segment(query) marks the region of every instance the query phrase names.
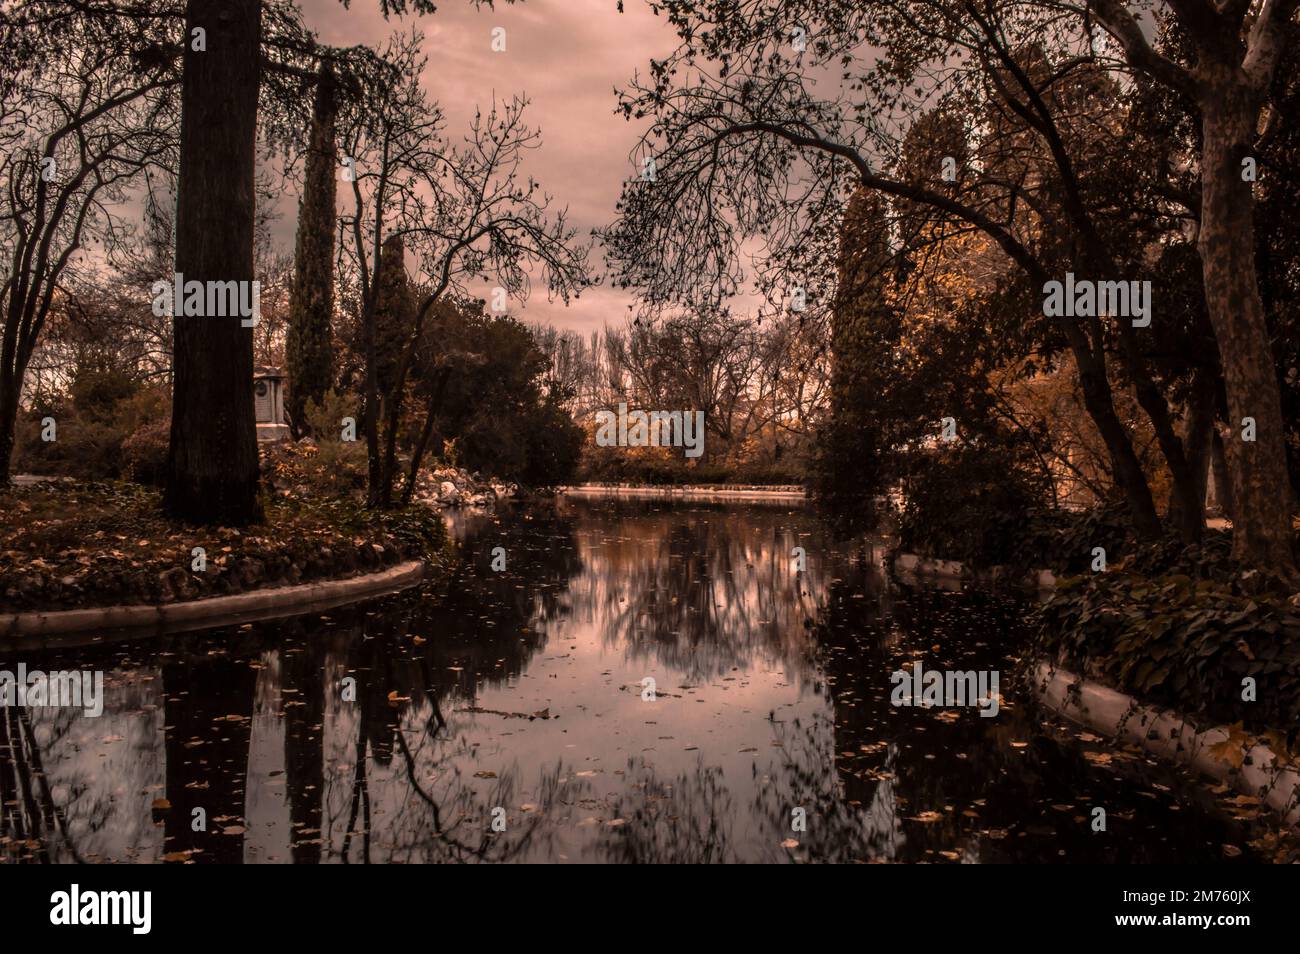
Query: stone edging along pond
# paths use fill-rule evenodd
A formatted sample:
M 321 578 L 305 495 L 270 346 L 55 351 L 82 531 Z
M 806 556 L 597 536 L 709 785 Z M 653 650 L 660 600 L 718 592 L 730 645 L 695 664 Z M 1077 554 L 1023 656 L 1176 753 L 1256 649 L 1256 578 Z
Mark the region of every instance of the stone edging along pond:
M 697 485 L 631 485 L 583 484 L 556 488 L 561 495 L 581 498 L 592 497 L 660 498 L 690 500 L 728 500 L 766 502 L 805 502 L 808 495 L 802 487 L 791 485 L 762 486 L 750 485 L 703 486 Z
M 81 608 L 72 610 L 0 614 L 0 644 L 27 644 L 56 636 L 60 645 L 69 645 L 62 637 L 97 636 L 105 631 L 152 628 L 170 631 L 215 627 L 298 614 L 392 593 L 417 584 L 424 578 L 425 566 L 423 559 L 400 563 L 383 571 L 346 578 L 254 590 L 242 593 L 173 603 Z
M 961 562 L 949 560 L 931 559 L 908 553 L 899 553 L 894 556 L 894 565 L 897 570 L 919 576 L 931 576 L 945 579 L 960 580 L 988 578 L 996 579 L 1005 573 L 1004 567 L 994 567 L 986 571 L 977 571 L 973 573 Z M 1028 585 L 1035 585 L 1042 589 L 1053 589 L 1056 585 L 1056 576 L 1050 569 L 1029 570 L 1022 581 Z
M 1220 727 L 1199 731 L 1181 715 L 1141 704 L 1131 696 L 1082 678 L 1043 660 L 1035 667 L 1034 686 L 1040 701 L 1050 709 L 1075 722 L 1122 741 L 1133 742 L 1151 754 L 1194 768 L 1217 780 L 1230 784 L 1245 794 L 1260 798 L 1292 825 L 1300 825 L 1300 769 L 1280 764 L 1270 748 L 1257 744 L 1244 753 L 1244 761 L 1238 770 L 1213 754 L 1213 748 L 1232 739 L 1228 729 Z

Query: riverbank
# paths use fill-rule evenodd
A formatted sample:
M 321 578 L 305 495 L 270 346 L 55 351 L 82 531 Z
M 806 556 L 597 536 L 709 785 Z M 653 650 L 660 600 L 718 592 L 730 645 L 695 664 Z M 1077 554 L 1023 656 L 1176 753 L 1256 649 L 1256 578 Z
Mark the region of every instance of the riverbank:
M 588 483 L 579 485 L 559 487 L 556 491 L 565 496 L 580 498 L 612 498 L 701 500 L 800 503 L 808 500 L 807 491 L 800 485 L 711 485 L 631 485 L 600 483 Z
M 375 574 L 412 561 L 426 561 L 436 570 L 445 558 L 446 533 L 436 510 L 423 506 L 391 511 L 370 511 L 348 498 L 271 497 L 265 501 L 265 523 L 245 528 L 185 526 L 163 516 L 159 491 L 126 483 L 82 483 L 59 481 L 0 490 L 0 504 L 9 519 L 0 536 L 0 614 L 22 614 L 112 607 L 161 606 Z
M 317 613 L 340 606 L 391 595 L 421 584 L 428 566 L 423 559 L 403 562 L 389 569 L 347 578 L 292 585 L 261 588 L 235 595 L 211 597 L 175 603 L 98 607 L 59 611 L 0 614 L 0 639 L 5 645 L 28 648 L 50 645 L 67 647 L 261 622 L 309 612 Z
M 1146 752 L 1176 764 L 1185 765 L 1214 780 L 1232 785 L 1246 798 L 1276 811 L 1288 826 L 1300 825 L 1300 773 L 1292 756 L 1283 746 L 1279 752 L 1242 732 L 1239 725 L 1201 728 L 1177 712 L 1143 705 L 1131 696 L 1086 679 L 1043 660 L 1034 665 L 1031 677 L 1034 690 L 1047 709 L 1120 742 L 1136 746 Z M 1285 739 L 1275 739 L 1274 744 L 1285 745 Z

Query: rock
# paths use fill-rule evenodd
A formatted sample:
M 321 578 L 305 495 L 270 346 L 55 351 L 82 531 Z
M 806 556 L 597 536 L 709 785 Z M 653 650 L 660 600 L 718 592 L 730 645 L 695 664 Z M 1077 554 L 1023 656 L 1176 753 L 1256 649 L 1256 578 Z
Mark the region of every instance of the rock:
M 159 574 L 159 588 L 161 602 L 169 602 L 188 599 L 192 588 L 188 572 L 184 569 L 178 566 L 164 571 Z
M 245 557 L 238 562 L 237 573 L 243 587 L 250 589 L 256 588 L 264 580 L 264 568 L 262 562 L 254 558 Z

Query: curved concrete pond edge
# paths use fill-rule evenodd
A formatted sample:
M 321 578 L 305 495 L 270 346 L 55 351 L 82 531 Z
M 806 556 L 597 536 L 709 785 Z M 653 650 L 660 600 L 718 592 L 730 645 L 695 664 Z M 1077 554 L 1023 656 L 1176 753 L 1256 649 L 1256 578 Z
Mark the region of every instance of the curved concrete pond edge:
M 804 503 L 809 498 L 803 489 L 787 485 L 770 488 L 754 486 L 714 487 L 703 487 L 686 485 L 638 486 L 628 486 L 585 484 L 558 487 L 557 491 L 560 495 L 577 498 L 633 498 L 668 499 L 688 501 L 748 501 L 759 502 Z
M 1088 680 L 1043 660 L 1035 668 L 1035 690 L 1046 707 L 1077 723 L 1120 740 L 1133 742 L 1151 754 L 1195 769 L 1250 796 L 1258 797 L 1280 814 L 1290 826 L 1300 824 L 1300 769 L 1280 764 L 1272 750 L 1261 744 L 1249 749 L 1239 770 L 1212 754 L 1213 747 L 1231 738 L 1227 728 L 1217 727 L 1201 731 L 1179 714 L 1143 705 L 1131 696 Z
M 950 560 L 932 559 L 909 553 L 897 553 L 894 557 L 894 566 L 899 572 L 920 576 L 929 576 L 955 581 L 987 579 L 998 579 L 1005 576 L 1005 567 L 995 567 L 983 572 L 977 571 L 972 573 L 963 563 Z M 1057 578 L 1050 569 L 1029 570 L 1021 582 L 1042 589 L 1053 589 L 1056 585 Z
M 48 640 L 64 645 L 95 641 L 105 632 L 150 629 L 170 632 L 217 627 L 299 614 L 393 593 L 418 584 L 424 578 L 425 564 L 423 560 L 406 561 L 379 572 L 344 578 L 254 590 L 244 593 L 164 604 L 98 607 L 59 611 L 0 614 L 0 646 L 39 644 Z

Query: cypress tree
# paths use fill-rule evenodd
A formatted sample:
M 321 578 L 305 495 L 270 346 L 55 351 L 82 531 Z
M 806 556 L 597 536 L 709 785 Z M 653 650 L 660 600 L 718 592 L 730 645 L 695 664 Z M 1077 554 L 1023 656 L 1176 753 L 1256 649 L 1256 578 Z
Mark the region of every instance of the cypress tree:
M 337 85 L 329 63 L 322 65 L 315 95 L 309 145 L 305 163 L 304 189 L 300 201 L 296 237 L 294 281 L 286 344 L 286 354 L 289 388 L 287 405 L 290 425 L 295 438 L 308 432 L 304 411 L 309 400 L 320 402 L 333 383 L 334 361 L 331 330 L 334 296 L 333 264 L 335 249 L 337 147 L 335 137 L 337 106 Z

